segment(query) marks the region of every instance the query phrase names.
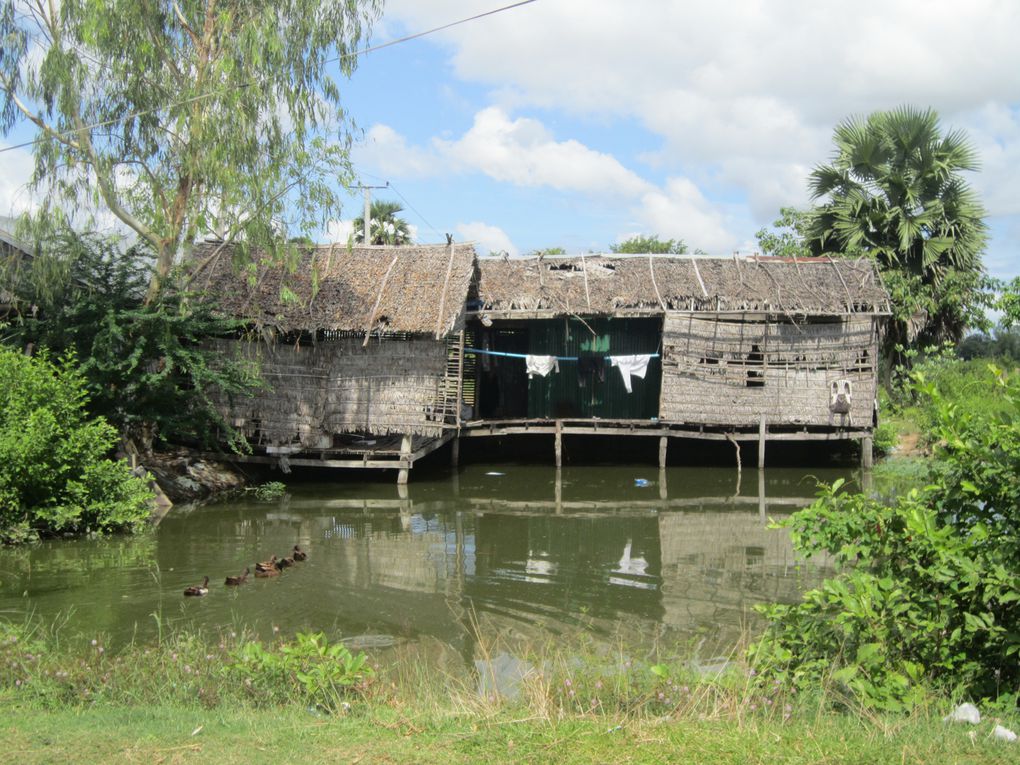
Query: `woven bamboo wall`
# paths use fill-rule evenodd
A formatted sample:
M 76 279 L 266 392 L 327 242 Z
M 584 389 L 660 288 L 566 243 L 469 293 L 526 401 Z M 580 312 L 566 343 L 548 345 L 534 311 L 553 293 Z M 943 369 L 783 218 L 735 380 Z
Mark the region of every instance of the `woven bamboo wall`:
M 875 366 L 878 350 L 878 332 L 875 320 L 870 316 L 823 323 L 802 323 L 728 320 L 701 318 L 688 314 L 667 314 L 664 324 L 663 349 L 663 374 L 660 417 L 664 421 L 714 425 L 756 425 L 764 412 L 767 425 L 825 425 L 841 423 L 840 415 L 831 415 L 829 408 L 831 381 L 849 378 L 853 387 L 850 422 L 856 427 L 871 427 L 876 386 Z
M 251 398 L 233 402 L 228 419 L 246 435 L 261 443 L 279 445 L 298 443 L 308 448 L 327 448 L 333 445 L 333 435 L 345 433 L 441 435 L 443 415 L 446 410 L 446 344 L 428 337 L 404 339 L 373 339 L 363 349 L 361 336 L 347 336 L 307 345 L 243 343 L 242 352 L 249 357 L 257 357 L 268 388 Z M 239 341 L 217 341 L 226 352 L 235 349 Z

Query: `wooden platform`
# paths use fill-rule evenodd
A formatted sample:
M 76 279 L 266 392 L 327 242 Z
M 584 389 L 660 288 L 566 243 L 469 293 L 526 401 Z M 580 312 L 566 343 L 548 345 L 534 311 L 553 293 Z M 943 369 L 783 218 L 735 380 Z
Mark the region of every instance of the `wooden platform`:
M 247 463 L 273 465 L 287 472 L 292 467 L 321 467 L 339 469 L 392 469 L 398 471 L 398 483 L 407 483 L 410 471 L 418 460 L 452 442 L 451 461 L 455 466 L 459 460 L 459 442 L 461 438 L 480 438 L 519 435 L 547 435 L 553 437 L 553 456 L 557 467 L 562 466 L 562 439 L 564 435 L 595 437 L 659 437 L 659 468 L 665 468 L 669 439 L 694 439 L 731 442 L 736 447 L 741 442 L 758 442 L 758 468 L 764 468 L 766 445 L 770 442 L 844 441 L 857 440 L 862 441 L 862 467 L 871 468 L 872 429 L 813 426 L 768 428 L 763 419 L 756 429 L 664 422 L 656 420 L 575 420 L 512 419 L 508 420 L 475 420 L 462 423 L 459 428 L 452 425 L 439 437 L 404 436 L 354 437 L 329 449 L 307 450 L 298 445 L 279 447 L 267 446 L 250 455 L 203 455 L 212 458 Z M 737 468 L 741 467 L 737 448 Z

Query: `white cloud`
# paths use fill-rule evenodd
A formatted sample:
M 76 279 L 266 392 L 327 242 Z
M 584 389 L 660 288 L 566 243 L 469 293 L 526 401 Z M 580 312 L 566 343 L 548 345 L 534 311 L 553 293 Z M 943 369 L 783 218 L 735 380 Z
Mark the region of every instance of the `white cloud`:
M 567 193 L 576 192 L 607 201 L 629 210 L 634 222 L 665 238 L 682 238 L 692 246 L 712 251 L 728 251 L 739 240 L 727 229 L 727 221 L 721 206 L 712 203 L 692 179 L 680 176 L 670 178 L 661 188 L 626 167 L 613 156 L 590 148 L 576 140 L 558 141 L 540 121 L 532 118 L 512 118 L 498 107 L 488 107 L 476 114 L 472 127 L 461 137 L 451 140 L 432 139 L 430 150 L 409 146 L 404 137 L 387 126 L 375 126 L 372 130 L 405 153 L 421 158 L 420 167 L 431 167 L 437 172 L 477 172 L 499 181 L 522 187 L 544 187 Z M 505 231 L 482 223 L 468 223 L 458 230 L 461 235 L 475 239 L 487 249 L 517 253 Z M 777 172 L 773 183 L 793 182 L 787 177 Z
M 511 257 L 519 256 L 519 251 L 505 231 L 496 226 L 477 221 L 466 223 L 457 224 L 455 230 L 463 240 L 475 243 L 482 254 L 488 254 L 504 252 L 508 253 Z
M 462 137 L 454 141 L 435 140 L 435 148 L 458 168 L 479 171 L 496 180 L 527 187 L 545 186 L 562 191 L 578 191 L 597 196 L 629 197 L 647 190 L 650 185 L 611 155 L 594 150 L 575 140 L 556 141 L 540 121 L 528 118 L 511 119 L 500 107 L 489 107 L 475 114 L 474 124 Z
M 389 177 L 411 178 L 428 176 L 436 170 L 436 157 L 426 150 L 409 146 L 405 138 L 387 125 L 375 124 L 367 132 L 365 138 L 354 150 L 354 157 L 357 164 L 370 167 L 381 175 Z
M 726 252 L 734 247 L 738 240 L 728 231 L 725 219 L 718 207 L 705 198 L 696 185 L 686 178 L 670 178 L 664 189 L 651 191 L 642 196 L 637 214 L 647 223 L 648 230 L 665 239 L 676 238 L 683 239 L 692 249 L 700 248 L 715 254 Z

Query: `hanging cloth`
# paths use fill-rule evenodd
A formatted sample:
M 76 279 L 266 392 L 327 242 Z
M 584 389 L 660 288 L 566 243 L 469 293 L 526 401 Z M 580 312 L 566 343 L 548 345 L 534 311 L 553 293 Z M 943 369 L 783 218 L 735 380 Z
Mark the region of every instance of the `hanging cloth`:
M 646 375 L 648 364 L 652 354 L 639 354 L 637 355 L 615 356 L 609 357 L 611 365 L 616 367 L 620 370 L 625 388 L 628 393 L 632 393 L 631 377 L 634 376 L 643 379 Z
M 526 355 L 526 366 L 529 379 L 536 375 L 544 377 L 554 371 L 558 373 L 559 369 L 558 360 L 556 356 Z

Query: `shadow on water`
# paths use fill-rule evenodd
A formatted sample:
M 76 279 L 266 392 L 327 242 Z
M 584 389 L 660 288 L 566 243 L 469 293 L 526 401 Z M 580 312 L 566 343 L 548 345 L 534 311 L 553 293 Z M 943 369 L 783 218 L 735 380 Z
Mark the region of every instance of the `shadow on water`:
M 377 641 L 429 641 L 447 646 L 470 664 L 477 658 L 476 637 L 537 643 L 576 633 L 639 644 L 704 636 L 731 646 L 753 621 L 752 606 L 763 601 L 789 600 L 818 579 L 817 566 L 802 567 L 784 531 L 768 528 L 767 518 L 782 518 L 810 502 L 817 479 L 829 481 L 848 473 L 834 470 L 744 470 L 738 486 L 736 471 L 722 468 L 568 467 L 561 470 L 537 465 L 485 464 L 447 473 L 436 471 L 405 488 L 382 482 L 294 483 L 285 497 L 269 503 L 242 498 L 173 510 L 154 532 L 134 538 L 48 541 L 29 548 L 0 550 L 0 616 L 16 620 L 32 613 L 47 623 L 65 616 L 73 633 L 104 636 L 112 643 L 155 638 L 159 624 L 224 631 L 249 626 L 264 635 L 314 629 Z M 252 581 L 240 588 L 223 588 L 222 579 L 273 553 L 284 555 L 296 542 L 309 551 L 310 559 L 274 579 Z M 183 588 L 211 577 L 211 593 L 205 598 L 182 598 Z

